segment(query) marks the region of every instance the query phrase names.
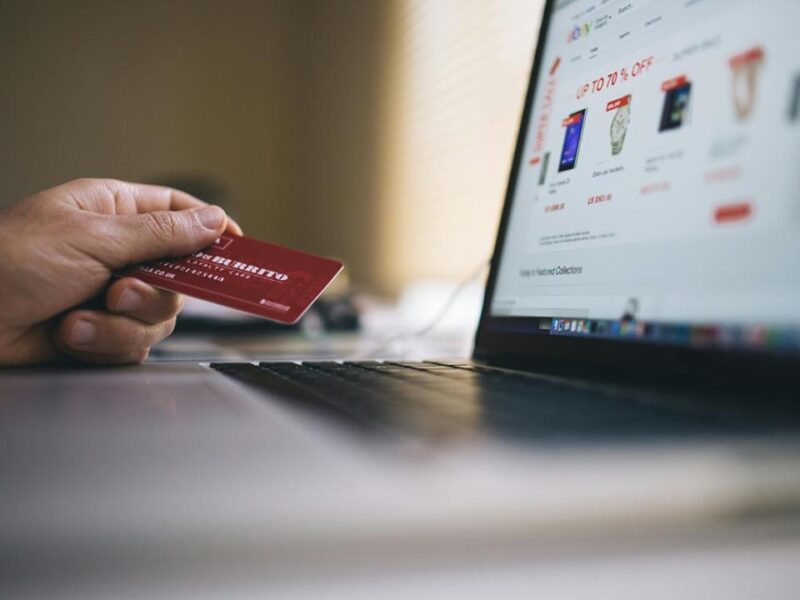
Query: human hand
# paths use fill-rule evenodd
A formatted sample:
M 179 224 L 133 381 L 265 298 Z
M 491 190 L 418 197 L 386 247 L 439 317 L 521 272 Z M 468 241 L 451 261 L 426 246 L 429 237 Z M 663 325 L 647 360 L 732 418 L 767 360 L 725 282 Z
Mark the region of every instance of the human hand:
M 42 364 L 69 357 L 83 362 L 99 364 L 139 363 L 145 360 L 151 347 L 171 333 L 184 299 L 180 295 L 158 289 L 128 276 L 110 283 L 112 273 L 124 266 L 163 257 L 186 255 L 210 245 L 225 230 L 241 235 L 241 229 L 218 207 L 208 205 L 187 194 L 164 187 L 100 179 L 79 179 L 37 194 L 0 211 L 0 365 Z M 102 308 L 80 306 L 103 293 Z

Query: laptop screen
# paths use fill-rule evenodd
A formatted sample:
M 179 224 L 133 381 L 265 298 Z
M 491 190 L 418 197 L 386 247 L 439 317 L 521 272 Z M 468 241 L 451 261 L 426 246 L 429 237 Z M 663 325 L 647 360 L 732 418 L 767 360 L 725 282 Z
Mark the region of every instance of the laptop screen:
M 556 0 L 540 53 L 540 63 L 511 200 L 488 316 L 491 329 L 563 336 L 588 336 L 641 342 L 800 351 L 800 66 L 800 1 L 700 0 Z

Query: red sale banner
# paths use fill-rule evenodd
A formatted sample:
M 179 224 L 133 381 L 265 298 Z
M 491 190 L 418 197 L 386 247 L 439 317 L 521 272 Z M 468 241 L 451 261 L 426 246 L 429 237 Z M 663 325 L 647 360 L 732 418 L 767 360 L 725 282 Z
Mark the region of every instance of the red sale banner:
M 556 57 L 550 68 L 549 73 L 550 77 L 554 76 L 557 70 L 560 65 L 561 61 L 560 57 Z
M 682 86 L 688 83 L 688 79 L 686 75 L 682 75 L 668 80 L 663 82 L 661 86 L 661 90 L 666 92 L 671 90 Z
M 763 49 L 760 47 L 755 47 L 731 57 L 729 61 L 731 67 L 736 68 L 748 63 L 759 61 L 763 59 Z
M 606 108 L 607 113 L 629 104 L 631 99 L 631 95 L 629 94 L 627 95 L 608 102 Z

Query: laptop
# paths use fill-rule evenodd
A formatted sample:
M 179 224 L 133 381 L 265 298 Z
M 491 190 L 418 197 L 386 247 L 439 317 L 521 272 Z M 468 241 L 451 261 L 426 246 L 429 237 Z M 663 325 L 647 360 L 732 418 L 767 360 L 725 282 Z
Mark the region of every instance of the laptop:
M 480 434 L 533 441 L 725 435 L 792 429 L 798 425 L 792 381 L 800 363 L 800 176 L 791 166 L 800 162 L 800 121 L 797 117 L 800 45 L 783 25 L 800 15 L 800 3 L 785 0 L 776 11 L 748 1 L 708 0 L 689 2 L 562 0 L 546 3 L 483 306 L 471 360 L 215 363 L 210 368 L 269 394 L 326 411 L 367 431 L 449 436 Z

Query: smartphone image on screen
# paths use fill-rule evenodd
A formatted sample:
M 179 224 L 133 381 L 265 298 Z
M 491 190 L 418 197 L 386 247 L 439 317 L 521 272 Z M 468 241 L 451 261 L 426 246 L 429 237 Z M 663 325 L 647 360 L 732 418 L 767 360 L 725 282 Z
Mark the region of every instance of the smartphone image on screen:
M 666 91 L 661 121 L 659 129 L 660 132 L 676 129 L 682 126 L 687 118 L 689 103 L 691 92 L 691 83 L 687 82 Z
M 586 109 L 573 113 L 564 121 L 565 131 L 564 141 L 558 171 L 561 172 L 573 169 L 576 165 L 577 159 L 586 113 Z

